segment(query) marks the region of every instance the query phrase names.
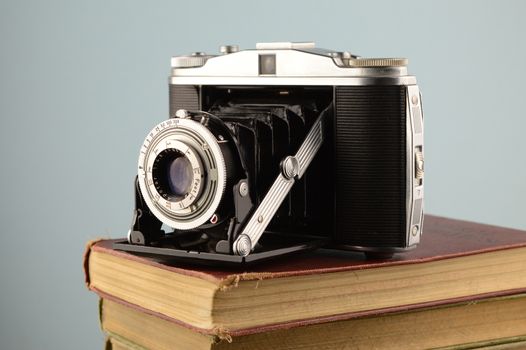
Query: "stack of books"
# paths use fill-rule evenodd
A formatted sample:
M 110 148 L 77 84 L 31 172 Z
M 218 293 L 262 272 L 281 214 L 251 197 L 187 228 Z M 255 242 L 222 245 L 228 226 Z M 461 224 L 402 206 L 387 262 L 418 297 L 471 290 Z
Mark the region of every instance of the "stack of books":
M 431 216 L 426 216 L 423 241 L 415 250 L 395 255 L 392 260 L 372 261 L 357 253 L 320 250 L 239 269 L 174 263 L 170 264 L 112 249 L 112 240 L 105 240 L 89 243 L 84 263 L 87 287 L 100 296 L 100 322 L 108 340 L 105 349 L 381 349 L 386 348 L 413 349 L 436 348 L 470 349 L 474 348 L 507 349 L 526 348 L 526 232 Z

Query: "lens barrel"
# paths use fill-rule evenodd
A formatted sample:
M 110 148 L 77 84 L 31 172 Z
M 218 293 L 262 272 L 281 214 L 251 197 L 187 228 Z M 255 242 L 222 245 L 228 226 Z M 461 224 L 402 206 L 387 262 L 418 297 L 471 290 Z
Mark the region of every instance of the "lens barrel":
M 198 227 L 210 221 L 211 217 L 215 214 L 224 195 L 227 179 L 227 166 L 225 162 L 225 147 L 221 147 L 213 131 L 199 122 L 189 119 L 173 118 L 158 124 L 147 136 L 142 146 L 138 164 L 138 180 L 142 196 L 154 215 L 162 222 L 175 229 L 186 230 Z

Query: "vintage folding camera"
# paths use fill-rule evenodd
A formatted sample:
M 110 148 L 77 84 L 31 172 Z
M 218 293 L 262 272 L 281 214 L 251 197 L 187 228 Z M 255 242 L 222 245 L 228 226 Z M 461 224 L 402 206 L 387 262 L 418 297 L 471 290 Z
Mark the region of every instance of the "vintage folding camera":
M 322 246 L 330 249 L 364 251 L 368 256 L 385 258 L 414 247 L 422 236 L 424 181 L 423 117 L 420 94 L 415 77 L 407 74 L 407 60 L 402 58 L 363 58 L 350 53 L 315 48 L 314 43 L 261 43 L 253 50 L 240 50 L 235 46 L 222 46 L 220 56 L 201 53 L 173 57 L 169 87 L 170 119 L 161 122 L 147 134 L 139 154 L 135 210 L 127 242 L 116 242 L 115 248 L 139 253 L 211 263 L 249 263 Z

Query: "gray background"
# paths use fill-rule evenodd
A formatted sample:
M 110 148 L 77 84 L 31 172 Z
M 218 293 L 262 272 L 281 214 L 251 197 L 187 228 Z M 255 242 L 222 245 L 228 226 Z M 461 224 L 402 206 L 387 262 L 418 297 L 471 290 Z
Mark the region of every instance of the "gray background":
M 1 200 L 0 287 L 0 349 L 101 349 L 103 337 L 98 327 L 96 296 L 84 288 L 81 261 L 85 241 L 99 236 L 116 237 L 125 235 L 132 207 L 132 185 L 139 147 L 147 131 L 167 116 L 167 79 L 170 55 L 201 51 L 215 52 L 222 43 L 237 43 L 243 48 L 254 48 L 256 41 L 316 41 L 318 46 L 351 51 L 366 56 L 409 56 L 411 72 L 416 75 L 423 92 L 426 126 L 426 210 L 431 213 L 526 229 L 525 203 L 526 191 L 524 84 L 526 76 L 525 1 L 458 1 L 436 2 L 410 1 L 300 1 L 183 1 L 132 2 L 124 1 L 1 1 L 0 6 L 0 196 Z

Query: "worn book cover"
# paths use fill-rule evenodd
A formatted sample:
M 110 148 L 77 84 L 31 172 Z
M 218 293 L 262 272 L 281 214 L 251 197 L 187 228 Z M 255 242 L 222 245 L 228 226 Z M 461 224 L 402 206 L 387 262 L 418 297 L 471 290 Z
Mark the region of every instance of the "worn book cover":
M 510 295 L 526 291 L 526 232 L 522 231 L 432 216 L 426 216 L 423 241 L 415 250 L 395 255 L 393 259 L 381 261 L 368 261 L 359 253 L 321 250 L 240 269 L 190 265 L 175 262 L 170 264 L 113 250 L 111 240 L 103 240 L 89 244 L 84 263 L 87 286 L 102 297 L 171 321 L 204 334 L 220 334 L 241 335 L 297 326 L 349 319 L 366 315 L 375 315 L 497 296 Z
M 343 320 L 286 329 L 278 329 L 267 332 L 234 336 L 230 335 L 218 336 L 194 332 L 171 321 L 154 316 L 109 300 L 101 300 L 101 325 L 104 332 L 112 338 L 116 349 L 126 346 L 137 349 L 193 349 L 197 350 L 244 349 L 302 350 L 333 349 L 427 349 L 432 348 L 469 349 L 494 346 L 524 346 L 526 342 L 526 294 L 503 297 L 490 298 L 477 301 L 468 301 L 401 312 L 359 317 Z

